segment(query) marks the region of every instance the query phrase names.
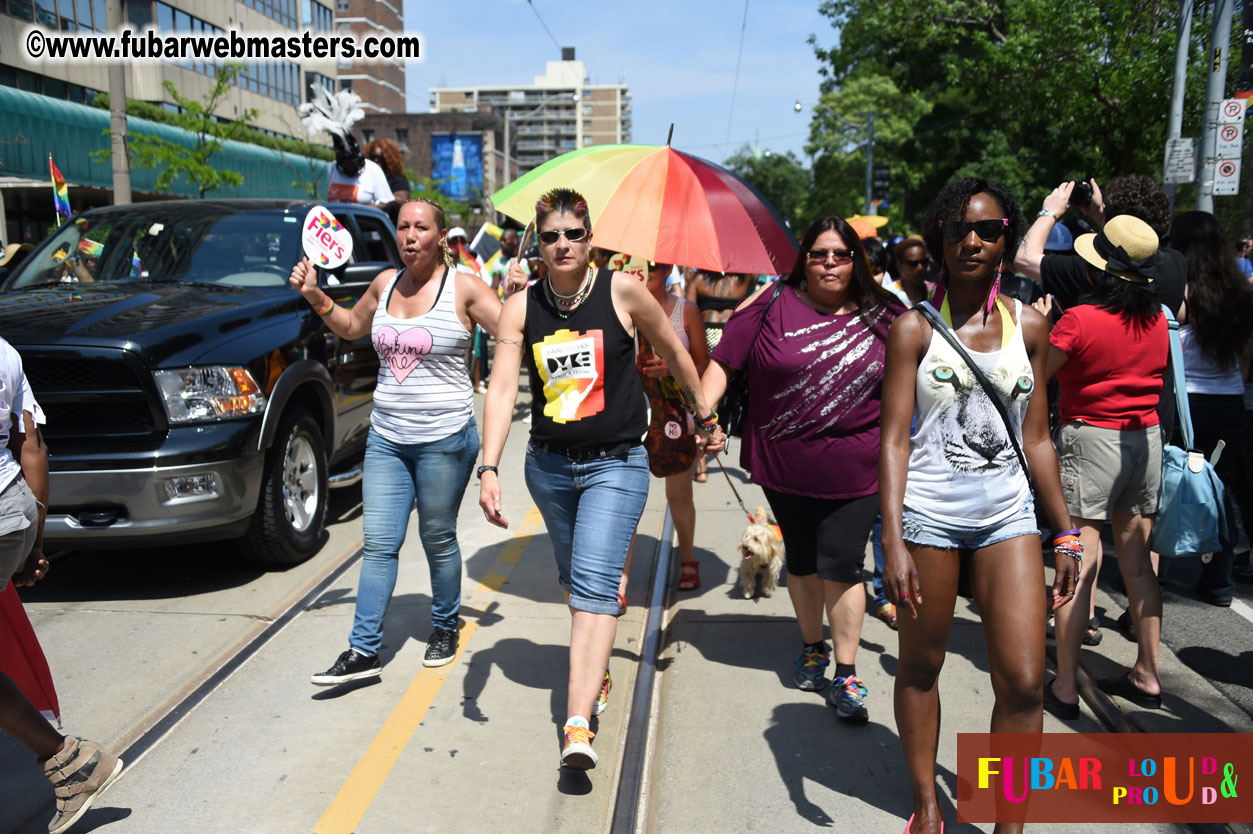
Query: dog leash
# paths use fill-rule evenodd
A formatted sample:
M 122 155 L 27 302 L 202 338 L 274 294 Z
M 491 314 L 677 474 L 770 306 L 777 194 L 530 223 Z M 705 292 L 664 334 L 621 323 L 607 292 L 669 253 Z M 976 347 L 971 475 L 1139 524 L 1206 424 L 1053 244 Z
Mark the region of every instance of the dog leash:
M 734 485 L 720 459 L 720 455 L 715 453 L 715 461 L 724 476 L 743 512 L 744 512 L 750 523 L 755 523 L 755 519 L 752 514 L 747 509 L 740 495 Z

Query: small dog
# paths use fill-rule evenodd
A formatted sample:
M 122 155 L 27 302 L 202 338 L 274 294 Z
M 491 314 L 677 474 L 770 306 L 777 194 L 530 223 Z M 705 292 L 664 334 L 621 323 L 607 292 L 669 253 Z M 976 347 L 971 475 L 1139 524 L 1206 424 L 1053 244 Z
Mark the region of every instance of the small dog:
M 768 597 L 775 590 L 784 561 L 784 546 L 778 526 L 770 523 L 765 509 L 759 505 L 754 512 L 752 523 L 748 524 L 743 532 L 739 548 L 742 558 L 740 565 L 740 583 L 745 599 L 753 598 L 756 586 L 756 578 L 760 574 L 762 578 L 761 594 Z

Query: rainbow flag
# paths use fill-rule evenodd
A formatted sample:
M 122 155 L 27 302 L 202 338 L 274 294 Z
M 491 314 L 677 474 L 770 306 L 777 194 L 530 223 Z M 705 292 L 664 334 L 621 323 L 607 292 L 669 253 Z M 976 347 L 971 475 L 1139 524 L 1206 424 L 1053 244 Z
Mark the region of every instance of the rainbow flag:
M 68 196 L 68 187 L 65 179 L 49 154 L 49 161 L 51 177 L 54 190 L 54 203 L 56 214 L 68 220 L 72 213 Z
M 482 268 L 477 258 L 471 250 L 464 244 L 457 244 L 457 253 L 460 264 L 471 270 L 477 276 L 482 277 Z
M 136 250 L 134 248 L 131 261 L 131 270 L 130 277 L 133 279 L 138 279 L 142 277 L 143 271 L 141 260 Z
M 102 243 L 86 239 L 82 239 L 78 244 L 78 248 L 85 256 L 99 259 L 104 251 L 104 247 Z

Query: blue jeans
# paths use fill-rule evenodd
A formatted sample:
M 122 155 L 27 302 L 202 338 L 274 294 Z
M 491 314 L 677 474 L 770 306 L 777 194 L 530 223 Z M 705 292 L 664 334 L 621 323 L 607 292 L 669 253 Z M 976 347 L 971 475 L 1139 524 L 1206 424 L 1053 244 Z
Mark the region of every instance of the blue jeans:
M 882 542 L 882 523 L 881 516 L 876 518 L 871 534 L 874 560 L 874 571 L 872 577 L 872 584 L 874 595 L 873 606 L 877 609 L 888 604 L 883 588 L 884 556 Z
M 475 422 L 472 417 L 463 428 L 447 438 L 424 444 L 397 444 L 370 430 L 367 441 L 362 488 L 364 547 L 350 646 L 369 655 L 377 654 L 382 640 L 382 625 L 397 579 L 398 559 L 416 497 L 420 538 L 430 570 L 432 593 L 432 623 L 435 628 L 456 629 L 461 595 L 462 561 L 456 534 L 458 510 L 480 448 Z
M 642 445 L 632 446 L 625 456 L 599 458 L 586 461 L 572 461 L 562 454 L 540 450 L 533 444 L 528 444 L 524 474 L 528 489 L 544 519 L 552 543 L 560 584 L 570 592 L 569 607 L 589 613 L 619 615 L 618 588 L 634 533 L 645 506 L 650 483 L 647 453 Z
M 975 551 L 1013 538 L 1039 535 L 1035 514 L 1033 499 L 1029 496 L 1014 516 L 994 524 L 981 527 L 959 527 L 937 523 L 918 514 L 905 505 L 902 512 L 903 537 L 906 542 L 933 548 Z

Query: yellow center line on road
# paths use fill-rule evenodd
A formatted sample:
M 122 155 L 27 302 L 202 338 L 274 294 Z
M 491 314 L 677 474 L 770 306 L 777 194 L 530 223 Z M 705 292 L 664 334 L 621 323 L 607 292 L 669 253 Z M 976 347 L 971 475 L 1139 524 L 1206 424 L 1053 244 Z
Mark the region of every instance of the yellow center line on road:
M 452 670 L 456 667 L 466 647 L 477 630 L 478 622 L 467 622 L 460 631 L 458 652 L 454 662 L 442 667 L 424 668 L 415 678 L 314 829 L 315 834 L 352 834 L 362 819 Z M 542 526 L 542 518 L 537 508 L 533 505 L 515 533 L 505 544 L 497 558 L 496 570 L 484 577 L 465 603 L 471 603 L 480 611 L 484 611 L 492 596 L 498 592 L 533 536 Z

